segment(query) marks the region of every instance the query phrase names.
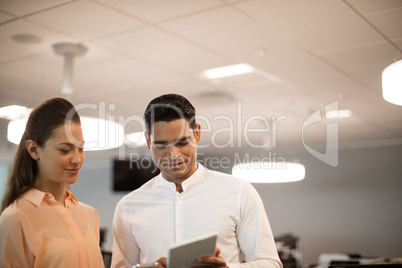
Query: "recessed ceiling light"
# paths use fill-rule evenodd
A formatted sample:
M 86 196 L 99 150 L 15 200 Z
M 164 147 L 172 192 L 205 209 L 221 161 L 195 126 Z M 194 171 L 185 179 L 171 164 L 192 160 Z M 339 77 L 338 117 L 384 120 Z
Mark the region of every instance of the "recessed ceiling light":
M 26 116 L 33 110 L 31 109 L 23 106 L 17 105 L 9 105 L 11 106 L 7 106 L 0 108 L 0 118 L 11 120 Z
M 254 68 L 251 66 L 247 64 L 241 63 L 243 64 L 238 64 L 225 66 L 206 70 L 204 72 L 204 76 L 209 79 L 215 79 L 234 76 L 246 74 L 254 72 Z
M 132 148 L 132 146 L 139 147 L 146 145 L 146 140 L 144 132 L 136 132 L 132 133 L 126 134 L 126 144 L 132 145 L 129 147 Z
M 382 86 L 383 98 L 387 101 L 393 104 L 400 105 L 402 106 L 402 80 L 401 76 L 402 68 L 402 58 L 401 60 L 396 61 L 385 68 L 382 73 Z
M 89 117 L 81 116 L 81 124 L 83 132 L 85 143 L 84 149 L 87 151 L 104 150 L 116 148 L 122 145 L 124 141 L 124 129 L 122 125 L 118 123 L 113 121 L 100 118 Z M 10 121 L 8 125 L 7 135 L 7 139 L 11 142 L 15 144 L 19 144 L 21 140 L 23 134 L 25 130 L 28 117 L 24 117 L 26 118 L 22 118 Z
M 245 180 L 252 183 L 276 183 L 291 182 L 300 181 L 305 178 L 305 166 L 299 163 L 283 162 L 278 163 L 274 162 L 265 162 L 256 162 L 240 163 L 235 165 L 232 170 L 232 174 L 237 177 Z

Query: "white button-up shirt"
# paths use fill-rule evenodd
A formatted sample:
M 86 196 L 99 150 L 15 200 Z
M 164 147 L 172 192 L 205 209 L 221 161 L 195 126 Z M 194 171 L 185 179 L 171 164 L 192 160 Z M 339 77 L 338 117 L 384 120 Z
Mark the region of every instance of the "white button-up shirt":
M 247 182 L 230 175 L 209 170 L 199 164 L 196 172 L 182 183 L 183 193 L 177 192 L 175 184 L 167 181 L 160 174 L 136 190 L 122 198 L 116 208 L 113 224 L 113 231 L 114 237 L 112 267 L 130 267 L 139 263 L 149 263 L 167 255 L 167 250 L 169 245 L 212 232 L 218 232 L 217 246 L 221 249 L 221 255 L 230 267 L 282 267 L 280 262 L 269 222 L 262 201 L 255 189 Z

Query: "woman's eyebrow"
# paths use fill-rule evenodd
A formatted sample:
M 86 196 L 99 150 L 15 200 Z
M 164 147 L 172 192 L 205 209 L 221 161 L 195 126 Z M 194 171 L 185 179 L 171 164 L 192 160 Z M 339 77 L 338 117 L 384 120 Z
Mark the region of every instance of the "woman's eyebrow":
M 77 146 L 75 144 L 67 142 L 61 142 L 63 143 L 59 143 L 59 145 L 73 146 Z M 76 147 L 83 147 L 85 142 L 81 142 L 83 143 L 79 144 L 80 145 Z

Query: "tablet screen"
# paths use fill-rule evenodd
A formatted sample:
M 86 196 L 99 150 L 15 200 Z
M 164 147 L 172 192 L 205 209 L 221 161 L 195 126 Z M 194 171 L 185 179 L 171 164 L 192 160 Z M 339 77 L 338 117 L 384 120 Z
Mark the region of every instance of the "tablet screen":
M 202 266 L 196 261 L 200 257 L 211 256 L 215 256 L 215 252 L 217 237 L 217 233 L 213 233 L 198 237 L 193 239 L 174 244 L 169 247 L 167 268 L 183 268 L 193 266 Z

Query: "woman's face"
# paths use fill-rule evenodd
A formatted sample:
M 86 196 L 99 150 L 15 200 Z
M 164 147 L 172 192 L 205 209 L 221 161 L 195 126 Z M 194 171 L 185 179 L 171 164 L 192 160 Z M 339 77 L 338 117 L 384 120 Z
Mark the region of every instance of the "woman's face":
M 43 185 L 56 186 L 62 184 L 72 184 L 76 182 L 79 172 L 84 160 L 84 154 L 83 150 L 84 142 L 81 125 L 73 122 L 58 127 L 53 131 L 53 135 L 48 139 L 43 147 L 38 147 L 38 160 L 37 158 L 38 171 L 36 179 L 36 183 Z

